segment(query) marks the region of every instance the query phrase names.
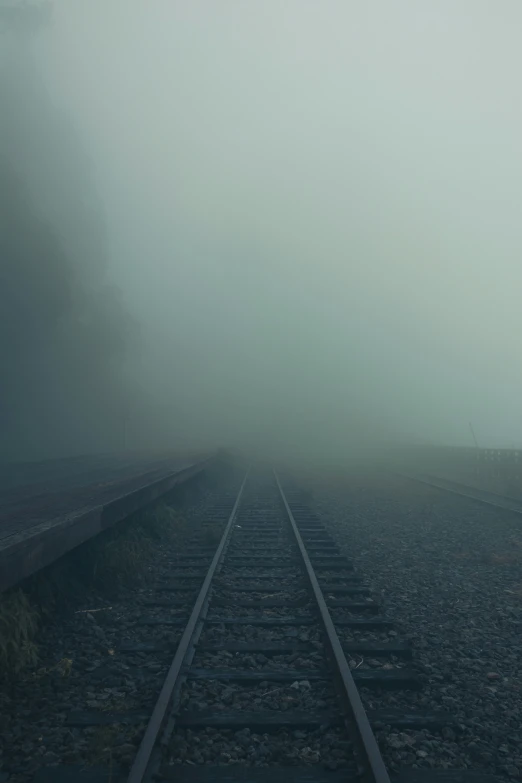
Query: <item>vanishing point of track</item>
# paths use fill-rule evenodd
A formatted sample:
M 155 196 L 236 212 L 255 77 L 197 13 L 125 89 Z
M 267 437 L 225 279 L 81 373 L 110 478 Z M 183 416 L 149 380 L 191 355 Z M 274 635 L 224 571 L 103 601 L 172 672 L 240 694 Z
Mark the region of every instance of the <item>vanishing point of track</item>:
M 245 491 L 250 480 L 248 474 L 244 478 L 220 541 L 203 582 L 143 737 L 128 778 L 128 783 L 139 783 L 152 779 L 158 768 L 161 745 L 165 745 L 175 726 L 179 724 L 179 696 L 183 683 L 190 677 L 252 681 L 268 680 L 283 681 L 318 679 L 317 672 L 282 672 L 277 670 L 257 672 L 195 670 L 191 665 L 211 605 L 230 606 L 230 613 L 238 606 L 266 607 L 283 605 L 289 609 L 301 603 L 308 603 L 313 612 L 302 617 L 280 616 L 273 619 L 229 617 L 227 622 L 232 624 L 297 625 L 314 623 L 318 625 L 322 633 L 329 670 L 319 676 L 333 681 L 341 705 L 340 720 L 354 749 L 354 757 L 364 780 L 380 783 L 389 783 L 388 775 L 323 593 L 318 575 L 321 571 L 338 584 L 329 586 L 328 591 L 349 595 L 366 594 L 366 590 L 358 586 L 349 561 L 341 555 L 321 524 L 305 507 L 294 505 L 293 511 L 275 471 L 252 502 L 244 504 Z M 283 600 L 239 601 L 234 598 L 217 602 L 213 597 L 225 564 L 239 583 L 262 578 L 268 581 L 267 592 L 285 589 L 278 586 L 278 580 L 285 578 L 269 574 L 256 573 L 257 569 L 298 567 L 301 573 L 297 587 L 306 587 L 309 600 L 298 602 Z M 278 645 L 240 643 L 233 646 L 236 651 L 250 650 L 255 646 L 269 653 L 278 649 Z M 339 606 L 364 610 L 364 604 L 342 599 L 335 602 Z M 286 516 L 286 524 L 278 522 L 273 513 L 278 504 Z M 280 535 L 286 533 L 291 549 L 280 549 Z M 240 724 L 249 727 L 249 714 L 239 715 Z M 290 726 L 292 717 L 283 713 L 283 725 Z M 302 726 L 303 716 L 296 715 L 296 724 Z M 272 715 L 277 726 L 277 712 Z

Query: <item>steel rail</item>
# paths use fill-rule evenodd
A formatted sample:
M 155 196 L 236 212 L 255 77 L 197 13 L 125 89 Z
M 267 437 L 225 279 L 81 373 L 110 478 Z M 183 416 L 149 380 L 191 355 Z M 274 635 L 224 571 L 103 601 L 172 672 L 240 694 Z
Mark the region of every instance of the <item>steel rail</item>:
M 423 484 L 440 490 L 446 492 L 498 509 L 520 515 L 522 515 L 522 503 L 513 498 L 507 496 L 497 495 L 487 490 L 481 490 L 462 483 L 444 479 L 440 479 L 427 475 L 417 476 L 413 474 L 399 473 L 398 475 L 411 481 Z M 446 481 L 454 485 L 455 486 L 447 486 Z M 489 497 L 485 497 L 474 493 L 480 493 Z M 515 506 L 510 504 L 513 502 L 518 504 Z
M 155 746 L 162 728 L 172 695 L 182 673 L 182 668 L 207 599 L 212 581 L 223 554 L 244 490 L 249 475 L 247 471 L 240 488 L 230 516 L 195 603 L 158 698 L 127 779 L 127 783 L 142 783 L 148 767 Z
M 345 721 L 363 768 L 363 773 L 369 783 L 390 783 L 390 779 L 355 683 L 321 589 L 278 476 L 274 469 L 273 474 L 302 558 L 308 580 L 315 599 L 331 655 L 341 687 L 341 692 L 346 710 Z

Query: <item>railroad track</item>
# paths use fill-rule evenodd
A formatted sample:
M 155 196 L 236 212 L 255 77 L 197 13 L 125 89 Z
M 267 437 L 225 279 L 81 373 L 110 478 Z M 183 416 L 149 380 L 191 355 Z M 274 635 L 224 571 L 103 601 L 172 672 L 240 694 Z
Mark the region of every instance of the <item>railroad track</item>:
M 275 474 L 260 484 L 254 479 L 245 478 L 218 546 L 201 586 L 183 635 L 128 778 L 128 783 L 139 783 L 156 777 L 193 783 L 244 778 L 246 770 L 241 761 L 241 745 L 236 764 L 217 766 L 207 764 L 194 766 L 181 763 L 175 747 L 183 749 L 187 731 L 193 732 L 190 739 L 199 739 L 196 732 L 215 731 L 253 732 L 259 735 L 282 735 L 282 744 L 299 741 L 294 766 L 249 767 L 249 780 L 268 781 L 276 775 L 298 781 L 346 781 L 348 775 L 379 783 L 390 780 L 369 722 L 407 726 L 432 725 L 445 716 L 382 714 L 366 715 L 357 687 L 398 688 L 419 687 L 418 677 L 407 667 L 351 670 L 346 656 L 370 656 L 398 660 L 411 658 L 410 645 L 395 641 L 371 642 L 349 641 L 349 631 L 386 631 L 394 624 L 379 616 L 379 606 L 315 515 L 301 501 L 297 493 L 285 493 Z M 338 745 L 333 758 L 328 752 L 326 767 L 322 763 L 321 740 Z M 285 700 L 264 709 L 265 694 L 277 690 Z M 272 765 L 279 751 L 268 742 L 266 756 Z M 196 560 L 181 564 L 173 580 L 180 577 Z M 313 688 L 320 696 L 311 710 L 308 695 Z M 171 585 L 173 596 L 186 587 L 182 580 Z M 246 711 L 241 698 L 249 691 L 251 706 Z M 205 702 L 196 700 L 203 691 Z
M 517 498 L 501 495 L 456 481 L 427 474 L 419 474 L 401 473 L 399 475 L 412 481 L 436 488 L 448 493 L 460 496 L 474 501 L 517 514 L 522 515 L 522 501 Z
M 179 783 L 283 783 L 345 783 L 352 780 L 389 783 L 389 777 L 372 728 L 392 727 L 392 731 L 427 728 L 434 731 L 452 723 L 450 716 L 439 712 L 423 714 L 401 710 L 364 711 L 359 689 L 416 689 L 422 686 L 418 676 L 407 664 L 413 653 L 409 644 L 387 634 L 395 627 L 393 621 L 381 615 L 379 604 L 298 491 L 284 490 L 275 472 L 262 478 L 245 476 L 235 500 L 227 499 L 208 516 L 210 522 L 225 525 L 219 545 L 202 550 L 201 541 L 182 553 L 174 564 L 171 578 L 157 585 L 153 598 L 146 602 L 152 616 L 140 616 L 140 626 L 177 627 L 184 630 L 128 775 L 109 770 L 95 781 L 143 783 L 155 780 L 175 780 Z M 152 641 L 121 644 L 118 655 L 128 652 L 155 653 L 165 643 Z M 378 668 L 354 665 L 368 658 L 394 662 Z M 93 719 L 72 716 L 71 725 L 95 725 Z M 408 781 L 424 781 L 426 770 L 414 770 Z M 444 782 L 465 780 L 460 769 L 454 778 L 446 771 Z M 133 716 L 113 716 L 113 720 L 130 721 Z M 69 783 L 78 778 L 59 778 Z
M 182 682 L 216 681 L 265 690 L 281 685 L 295 689 L 297 703 L 302 702 L 296 695 L 312 688 L 311 684 L 328 683 L 337 677 L 336 688 L 340 698 L 338 709 L 317 713 L 255 710 L 250 712 L 214 710 L 180 711 L 171 720 L 161 741 L 168 746 L 174 726 L 194 730 L 212 728 L 258 731 L 319 730 L 325 726 L 349 724 L 351 741 L 356 746 L 359 763 L 371 773 L 371 780 L 387 783 L 388 776 L 329 613 L 314 567 L 335 581 L 328 588 L 342 598 L 335 600 L 339 607 L 373 613 L 374 607 L 370 601 L 361 599 L 367 592 L 353 575 L 350 562 L 340 554 L 318 522 L 304 510 L 299 509 L 300 530 L 278 483 L 274 480 L 260 493 L 248 494 L 245 479 L 225 531 L 203 583 L 175 657 L 128 778 L 128 783 L 140 783 L 161 771 L 163 778 L 169 771 L 161 767 L 161 755 L 154 760 L 154 753 L 171 696 L 175 699 L 174 709 L 179 711 Z M 241 629 L 314 628 L 324 633 L 333 666 L 329 670 L 321 642 L 305 644 L 290 636 L 290 641 L 243 641 Z M 262 656 L 262 667 L 255 669 L 239 667 L 218 668 L 213 665 L 213 654 L 221 652 L 234 656 Z M 201 772 L 215 780 L 230 773 L 230 767 L 217 767 L 212 770 L 172 765 L 172 774 L 179 780 L 201 780 Z M 199 641 L 204 627 L 212 625 L 234 629 L 233 639 L 214 644 Z M 297 653 L 313 656 L 313 665 L 308 669 L 292 669 L 279 663 Z M 351 750 L 340 754 L 344 768 L 353 760 L 353 774 L 358 771 Z M 274 769 L 257 769 L 267 781 L 274 773 Z M 300 770 L 285 770 L 299 775 L 310 774 L 310 766 Z M 325 701 L 334 702 L 325 687 Z M 374 626 L 372 620 L 358 622 Z M 280 660 L 275 664 L 270 662 L 275 656 Z

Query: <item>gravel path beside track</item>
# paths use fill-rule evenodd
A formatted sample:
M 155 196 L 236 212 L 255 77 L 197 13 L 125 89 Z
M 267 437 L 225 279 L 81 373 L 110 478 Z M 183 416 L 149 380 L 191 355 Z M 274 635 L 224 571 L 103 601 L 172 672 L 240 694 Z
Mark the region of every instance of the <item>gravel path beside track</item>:
M 152 586 L 171 579 L 177 553 L 198 533 L 198 526 L 205 512 L 220 495 L 202 488 L 201 492 L 180 514 L 191 522 L 184 539 L 174 542 L 168 540 L 152 542 L 153 554 L 150 566 L 135 585 L 119 588 L 116 598 L 108 598 L 93 590 L 88 590 L 75 612 L 54 616 L 45 623 L 37 638 L 40 660 L 38 669 L 0 680 L 0 783 L 30 783 L 37 768 L 58 764 L 125 764 L 131 762 L 169 666 L 183 628 L 164 626 L 141 626 L 136 624 L 141 615 L 165 614 L 163 610 L 145 609 L 142 604 L 151 594 Z M 135 712 L 144 714 L 143 724 L 91 727 L 82 728 L 66 724 L 71 712 L 88 710 L 122 713 Z M 165 651 L 119 653 L 120 644 L 127 642 L 163 642 Z
M 362 692 L 366 707 L 409 705 L 413 708 L 442 708 L 456 717 L 456 726 L 437 733 L 422 731 L 376 732 L 390 771 L 415 764 L 428 767 L 467 768 L 491 772 L 514 781 L 522 780 L 522 654 L 520 646 L 522 627 L 522 519 L 398 477 L 360 477 L 315 485 L 314 504 L 330 530 L 381 599 L 389 615 L 399 622 L 400 638 L 409 637 L 415 646 L 414 665 L 423 673 L 424 687 L 419 692 L 388 693 Z

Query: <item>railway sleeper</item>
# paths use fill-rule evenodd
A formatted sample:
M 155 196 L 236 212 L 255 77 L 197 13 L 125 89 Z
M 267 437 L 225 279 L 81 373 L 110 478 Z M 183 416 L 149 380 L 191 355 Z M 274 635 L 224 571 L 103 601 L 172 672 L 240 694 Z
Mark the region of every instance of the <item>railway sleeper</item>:
M 286 642 L 224 642 L 217 644 L 211 644 L 205 643 L 197 645 L 197 650 L 203 652 L 217 652 L 226 651 L 234 653 L 261 653 L 268 656 L 272 655 L 291 654 L 298 652 L 317 652 L 317 647 L 311 644 L 292 641 Z M 408 659 L 412 658 L 412 648 L 409 644 L 401 642 L 389 642 L 381 643 L 369 642 L 367 643 L 343 643 L 342 647 L 345 652 L 362 654 L 377 657 L 389 657 L 393 656 Z
M 338 546 L 331 538 L 324 536 L 310 536 L 302 535 L 301 537 L 304 543 L 308 546 L 316 544 L 321 545 L 331 545 Z
M 286 592 L 297 589 L 304 589 L 304 584 L 302 580 L 294 579 L 291 584 L 279 586 L 273 585 L 263 585 L 253 586 L 233 585 L 229 583 L 220 584 L 219 586 L 221 590 L 228 592 L 252 592 L 275 593 Z
M 275 682 L 318 681 L 331 680 L 331 672 L 324 670 L 287 670 L 283 671 L 269 670 L 258 670 L 254 671 L 219 669 L 200 669 L 192 668 L 185 672 L 188 680 L 213 680 L 254 683 L 268 681 Z M 388 690 L 405 689 L 412 689 L 416 690 L 421 688 L 421 681 L 416 673 L 407 669 L 396 669 L 386 670 L 376 669 L 360 670 L 355 669 L 351 672 L 355 682 L 359 687 L 374 688 L 380 688 Z
M 209 625 L 247 625 L 267 627 L 296 626 L 308 626 L 316 624 L 316 617 L 297 617 L 274 618 L 270 619 L 255 617 L 206 618 L 205 623 Z M 360 630 L 393 630 L 396 624 L 392 621 L 376 617 L 371 619 L 361 618 L 343 618 L 335 620 L 335 625 L 354 628 Z M 186 624 L 188 618 L 162 618 L 146 617 L 137 619 L 137 625 L 150 626 L 181 626 Z
M 181 783 L 359 783 L 360 777 L 349 776 L 346 769 L 327 770 L 317 764 L 304 767 L 261 767 L 198 765 L 173 765 L 163 764 L 159 770 L 160 780 Z M 71 765 L 42 768 L 34 776 L 33 783 L 126 783 L 127 775 L 123 769 L 116 765 L 104 767 L 100 766 Z M 444 770 L 412 769 L 400 773 L 391 777 L 391 783 L 498 783 L 497 777 L 467 769 Z
M 311 558 L 332 557 L 332 556 L 343 557 L 337 547 L 328 548 L 307 546 L 307 550 Z
M 225 651 L 233 653 L 260 653 L 268 656 L 290 654 L 298 652 L 316 652 L 318 648 L 311 644 L 290 640 L 286 642 L 222 642 L 218 644 L 202 643 L 195 646 L 199 652 L 220 652 Z M 406 642 L 362 642 L 350 643 L 342 643 L 343 650 L 349 654 L 355 654 L 386 658 L 393 657 L 409 660 L 412 658 L 412 647 Z M 150 642 L 123 642 L 116 647 L 120 652 L 153 652 L 174 651 L 178 645 L 177 641 L 155 641 Z
M 366 587 L 362 586 L 341 586 L 329 584 L 325 585 L 320 585 L 323 594 L 328 593 L 347 595 L 359 595 L 370 596 L 370 589 Z
M 322 726 L 337 726 L 343 724 L 343 717 L 340 712 L 326 711 L 309 712 L 279 711 L 270 710 L 266 711 L 222 710 L 204 710 L 200 711 L 182 711 L 175 723 L 180 727 L 193 728 L 213 727 L 218 728 L 240 729 L 246 726 L 254 731 L 267 732 L 287 727 L 316 729 Z M 423 713 L 419 712 L 404 713 L 399 710 L 371 710 L 367 712 L 369 720 L 375 725 L 388 725 L 403 729 L 425 729 L 438 730 L 456 723 L 451 714 L 446 712 Z
M 241 546 L 237 546 L 232 543 L 227 554 L 227 560 L 232 560 L 238 558 L 253 558 L 260 557 L 281 558 L 281 545 L 275 548 L 261 547 L 248 548 Z M 293 549 L 288 553 L 287 557 L 297 558 L 297 551 Z
M 330 609 L 341 608 L 347 609 L 352 612 L 363 613 L 378 614 L 380 610 L 380 605 L 375 602 L 363 602 L 351 601 L 348 599 L 337 599 L 339 600 L 329 599 L 328 606 Z M 335 625 L 337 621 L 334 616 L 333 620 Z
M 304 584 L 302 579 L 294 578 L 290 585 L 286 586 L 268 585 L 257 586 L 231 585 L 229 582 L 223 581 L 218 582 L 217 586 L 229 592 L 287 592 L 290 588 L 295 589 L 296 585 Z M 159 592 L 179 592 L 190 591 L 194 592 L 195 586 L 188 586 L 182 582 L 165 585 L 159 586 L 153 589 Z M 364 594 L 365 588 L 344 588 L 335 592 L 346 592 L 350 594 L 355 593 Z M 255 581 L 256 577 L 248 577 L 249 581 Z M 280 577 L 287 582 L 290 577 Z
M 246 575 L 241 571 L 237 572 L 236 569 L 232 569 L 232 574 L 231 569 L 227 568 L 225 562 L 225 567 L 216 580 L 218 584 L 224 581 L 224 577 L 236 579 L 241 579 L 246 581 L 267 580 L 288 579 L 289 577 L 297 579 L 302 579 L 302 574 L 297 575 L 295 576 L 284 569 L 280 575 L 267 572 L 261 572 L 254 575 Z M 360 577 L 352 577 L 359 579 L 363 579 Z
M 349 563 L 350 561 L 343 555 L 324 555 L 318 556 L 310 555 L 310 561 L 314 564 L 326 565 L 340 563 Z
M 267 558 L 262 555 L 258 557 L 251 557 L 229 556 L 226 559 L 226 564 L 230 563 L 236 566 L 240 565 L 252 567 L 272 567 L 277 568 L 294 566 L 298 561 L 297 557 L 277 557 Z
M 277 543 L 283 540 L 287 543 L 288 539 L 286 533 L 282 531 L 278 533 L 274 533 L 269 535 L 257 535 L 243 534 L 241 530 L 234 533 L 234 541 L 239 544 L 243 541 L 247 541 L 252 545 L 259 545 L 264 543 L 271 544 Z
M 277 711 L 213 710 L 183 711 L 176 719 L 176 726 L 190 728 L 204 728 L 208 727 L 238 729 L 247 727 L 255 731 L 264 731 L 268 732 L 286 727 L 315 729 L 327 725 L 341 725 L 343 720 L 342 714 L 331 711 L 322 711 L 301 713 L 288 710 Z M 456 720 L 451 714 L 443 711 L 429 712 L 412 711 L 406 712 L 396 709 L 388 710 L 367 710 L 368 719 L 376 727 L 390 726 L 403 729 L 418 729 L 440 730 L 448 726 L 456 727 Z M 65 724 L 70 727 L 83 727 L 121 724 L 126 725 L 139 725 L 147 721 L 149 716 L 143 712 L 116 712 L 73 710 L 67 716 Z
M 206 766 L 175 765 L 161 767 L 162 780 L 180 783 L 360 783 L 361 777 L 350 773 L 345 769 L 335 770 L 327 770 L 319 765 L 311 765 L 307 767 L 243 767 L 239 765 L 231 766 Z M 430 770 L 424 769 L 409 769 L 391 776 L 391 783 L 498 783 L 498 777 L 466 769 L 443 770 L 439 769 Z
M 181 599 L 175 598 L 163 598 L 148 599 L 142 600 L 139 605 L 146 607 L 166 607 L 164 608 L 186 606 L 190 603 L 190 598 L 191 597 L 187 596 Z M 195 594 L 192 596 L 195 597 Z
M 230 598 L 225 598 L 213 599 L 211 603 L 211 608 L 216 607 L 230 607 L 253 608 L 299 608 L 307 605 L 311 599 L 304 597 L 296 600 L 291 600 L 284 598 L 270 598 L 255 600 L 245 600 Z

